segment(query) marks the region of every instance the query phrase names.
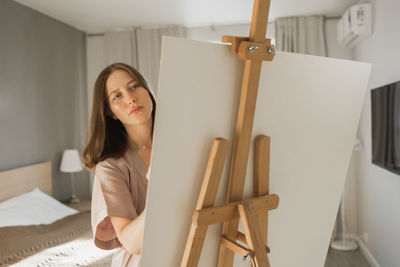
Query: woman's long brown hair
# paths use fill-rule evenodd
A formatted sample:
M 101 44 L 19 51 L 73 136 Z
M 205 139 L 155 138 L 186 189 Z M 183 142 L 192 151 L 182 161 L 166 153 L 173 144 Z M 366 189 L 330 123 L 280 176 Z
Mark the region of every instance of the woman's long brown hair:
M 155 98 L 142 75 L 133 67 L 123 63 L 115 63 L 106 67 L 99 75 L 96 80 L 94 88 L 93 101 L 89 138 L 88 143 L 83 153 L 83 164 L 86 169 L 93 170 L 98 162 L 110 157 L 118 158 L 124 154 L 128 141 L 126 131 L 122 123 L 118 120 L 113 119 L 106 95 L 106 82 L 109 76 L 116 70 L 123 70 L 127 72 L 144 88 L 148 91 L 153 105 L 152 116 L 152 128 L 151 135 L 153 135 L 156 107 L 156 103 Z

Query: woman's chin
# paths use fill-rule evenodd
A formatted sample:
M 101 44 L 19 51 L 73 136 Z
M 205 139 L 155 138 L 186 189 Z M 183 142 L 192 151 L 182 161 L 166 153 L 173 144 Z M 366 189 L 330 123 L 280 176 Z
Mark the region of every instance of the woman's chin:
M 144 116 L 142 117 L 134 118 L 130 118 L 126 123 L 123 124 L 133 125 L 131 126 L 136 125 L 144 124 L 147 120 Z

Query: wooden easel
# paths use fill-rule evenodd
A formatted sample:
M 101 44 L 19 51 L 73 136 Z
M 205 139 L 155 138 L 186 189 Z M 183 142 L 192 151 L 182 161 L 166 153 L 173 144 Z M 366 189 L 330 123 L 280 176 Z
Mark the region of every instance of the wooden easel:
M 270 0 L 255 0 L 249 37 L 223 36 L 222 41 L 231 43 L 231 51 L 240 58 L 245 60 L 245 65 L 234 141 L 227 199 L 225 205 L 214 206 L 217 191 L 229 146 L 229 141 L 222 138 L 215 138 L 213 142 L 194 215 L 181 264 L 181 267 L 197 267 L 208 226 L 209 225 L 223 222 L 222 234 L 220 238 L 220 249 L 218 263 L 218 267 L 233 267 L 234 252 L 251 259 L 253 267 L 269 267 L 270 265 L 267 255 L 270 251 L 267 245 L 268 221 L 268 211 L 278 208 L 279 197 L 274 194 L 269 194 L 270 137 L 264 135 L 258 136 L 255 140 L 254 175 L 254 198 L 242 200 L 255 111 L 262 61 L 273 61 L 275 51 L 269 39 L 265 39 L 270 4 Z M 244 234 L 238 231 L 239 218 L 244 226 Z M 236 242 L 238 240 L 248 246 L 246 247 Z

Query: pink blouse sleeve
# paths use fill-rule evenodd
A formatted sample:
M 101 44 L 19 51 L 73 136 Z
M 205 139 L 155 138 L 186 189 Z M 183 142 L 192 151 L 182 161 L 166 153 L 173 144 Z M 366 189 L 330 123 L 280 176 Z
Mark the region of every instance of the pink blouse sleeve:
M 91 217 L 92 227 L 95 244 L 98 247 L 104 249 L 111 249 L 122 246 L 117 237 L 109 216 L 124 217 L 122 218 L 134 219 L 137 217 L 136 208 L 133 203 L 132 198 L 129 175 L 129 170 L 125 171 L 114 162 L 110 160 L 106 160 L 97 164 L 95 172 L 95 177 L 92 196 L 92 212 Z

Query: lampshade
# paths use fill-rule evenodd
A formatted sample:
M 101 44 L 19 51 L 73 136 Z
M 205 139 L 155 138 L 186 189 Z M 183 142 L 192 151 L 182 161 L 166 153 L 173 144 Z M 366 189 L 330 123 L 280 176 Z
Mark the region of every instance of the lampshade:
M 83 170 L 82 163 L 79 154 L 78 150 L 74 149 L 66 149 L 68 150 L 64 150 L 60 167 L 60 171 L 69 173 L 74 172 L 78 172 Z

